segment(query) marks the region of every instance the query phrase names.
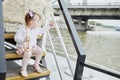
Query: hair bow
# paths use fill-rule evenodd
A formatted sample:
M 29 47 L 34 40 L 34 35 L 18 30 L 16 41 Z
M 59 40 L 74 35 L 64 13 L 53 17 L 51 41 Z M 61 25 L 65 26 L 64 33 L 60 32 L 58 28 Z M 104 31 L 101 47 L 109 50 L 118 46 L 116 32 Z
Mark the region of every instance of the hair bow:
M 34 16 L 32 11 L 29 9 L 30 18 L 31 17 L 33 17 Z

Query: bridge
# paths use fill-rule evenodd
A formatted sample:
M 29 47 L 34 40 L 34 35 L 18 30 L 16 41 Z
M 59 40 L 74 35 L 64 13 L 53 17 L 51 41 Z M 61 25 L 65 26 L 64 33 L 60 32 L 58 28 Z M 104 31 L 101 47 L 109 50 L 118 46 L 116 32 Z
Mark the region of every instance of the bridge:
M 78 28 L 81 24 L 81 28 L 79 29 L 83 30 L 88 29 L 87 25 L 88 23 L 88 19 L 120 19 L 120 1 L 112 2 L 103 2 L 105 3 L 101 2 L 89 2 L 88 4 L 87 0 L 82 1 L 84 2 L 78 3 L 80 2 L 76 3 L 66 3 L 67 5 L 67 7 L 73 19 L 73 20 L 77 21 L 76 25 Z M 61 11 L 59 6 L 57 5 L 53 5 L 53 7 L 55 10 L 55 14 L 62 16 L 61 15 Z

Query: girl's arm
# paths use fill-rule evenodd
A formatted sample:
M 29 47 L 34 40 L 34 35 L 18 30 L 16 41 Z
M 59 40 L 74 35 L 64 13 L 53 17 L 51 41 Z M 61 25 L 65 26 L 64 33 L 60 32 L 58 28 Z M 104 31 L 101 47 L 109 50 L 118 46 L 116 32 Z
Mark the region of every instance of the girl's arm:
M 39 35 L 43 35 L 42 34 L 50 29 L 50 27 L 53 27 L 54 26 L 54 22 L 52 20 L 51 22 L 47 24 L 42 28 L 39 30 Z
M 23 28 L 19 28 L 16 33 L 14 37 L 14 40 L 18 43 L 23 43 L 24 39 L 24 36 L 22 35 L 26 35 L 24 33 L 24 29 Z

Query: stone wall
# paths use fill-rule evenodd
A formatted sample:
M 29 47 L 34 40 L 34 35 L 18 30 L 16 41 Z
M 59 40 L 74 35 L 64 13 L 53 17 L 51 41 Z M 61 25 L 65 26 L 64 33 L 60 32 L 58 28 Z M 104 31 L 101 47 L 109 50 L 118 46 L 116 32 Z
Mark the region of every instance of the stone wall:
M 19 23 L 22 24 L 24 24 L 24 17 L 25 15 L 29 10 L 30 9 L 35 12 L 36 12 L 41 15 L 42 19 L 40 22 L 40 26 L 44 24 L 48 21 L 49 21 L 53 20 L 53 16 L 52 18 L 53 12 L 53 7 L 52 9 L 50 2 L 52 1 L 48 0 L 4 0 L 3 3 L 3 13 L 4 19 L 5 25 L 4 23 L 5 27 L 6 28 L 11 28 L 9 29 L 6 30 L 10 31 L 10 30 L 12 27 L 12 31 L 14 26 L 15 27 L 19 25 Z M 14 25 L 15 24 L 17 25 Z

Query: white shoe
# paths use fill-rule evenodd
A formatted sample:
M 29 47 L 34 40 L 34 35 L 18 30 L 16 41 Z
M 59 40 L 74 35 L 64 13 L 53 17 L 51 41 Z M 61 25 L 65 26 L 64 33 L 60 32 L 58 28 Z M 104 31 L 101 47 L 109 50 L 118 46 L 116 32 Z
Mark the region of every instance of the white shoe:
M 36 66 L 34 64 L 33 68 L 37 71 L 36 72 L 40 73 L 44 71 L 38 66 L 40 65 Z
M 26 70 L 22 70 L 21 72 L 21 76 L 26 77 L 28 77 L 28 74 Z

